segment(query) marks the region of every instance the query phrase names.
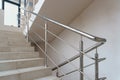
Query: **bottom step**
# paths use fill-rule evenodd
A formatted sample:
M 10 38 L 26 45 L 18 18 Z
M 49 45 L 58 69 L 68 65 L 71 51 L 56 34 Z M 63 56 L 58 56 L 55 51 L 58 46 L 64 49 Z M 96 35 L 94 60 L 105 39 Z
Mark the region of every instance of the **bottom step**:
M 51 68 L 46 68 L 43 66 L 39 66 L 41 67 L 34 67 L 30 68 L 18 69 L 14 70 L 4 71 L 0 72 L 0 80 L 32 80 L 43 77 L 48 76 L 50 76 L 52 72 L 51 73 Z
M 25 68 L 35 67 L 39 66 L 43 66 L 44 64 L 44 59 L 42 58 L 32 58 L 28 59 L 23 59 L 9 60 L 0 60 L 0 71 L 5 71 L 18 69 Z

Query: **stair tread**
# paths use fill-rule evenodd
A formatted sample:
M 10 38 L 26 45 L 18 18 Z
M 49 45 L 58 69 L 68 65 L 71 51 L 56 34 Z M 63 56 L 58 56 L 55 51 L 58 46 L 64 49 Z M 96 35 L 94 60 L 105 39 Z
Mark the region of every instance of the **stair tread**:
M 12 75 L 19 74 L 27 72 L 35 71 L 49 68 L 49 67 L 40 66 L 38 67 L 33 67 L 20 69 L 11 70 L 5 71 L 1 71 L 0 73 L 0 77 Z
M 15 62 L 25 61 L 38 60 L 45 59 L 43 58 L 31 58 L 29 59 L 22 59 L 10 60 L 0 60 L 0 63 L 4 63 Z
M 37 79 L 33 79 L 36 80 L 59 80 L 61 79 L 55 76 L 48 76 L 46 77 L 41 78 Z

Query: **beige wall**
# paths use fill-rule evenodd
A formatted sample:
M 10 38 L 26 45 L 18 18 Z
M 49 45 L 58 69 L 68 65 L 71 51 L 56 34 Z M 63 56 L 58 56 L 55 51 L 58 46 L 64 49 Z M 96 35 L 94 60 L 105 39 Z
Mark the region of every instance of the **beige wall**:
M 120 31 L 120 4 L 119 6 L 120 0 L 95 0 L 88 8 L 70 24 L 70 26 L 72 26 L 74 27 L 90 33 L 107 39 L 107 43 L 99 48 L 98 50 L 100 55 L 100 57 L 105 57 L 108 59 L 100 63 L 100 77 L 102 77 L 106 76 L 107 78 L 107 80 L 120 80 L 120 69 L 119 71 L 120 63 L 120 48 L 120 35 L 119 37 Z M 66 45 L 62 44 L 58 39 L 55 39 L 51 44 L 57 49 L 60 51 L 59 56 L 53 53 L 56 53 L 52 51 L 51 50 L 49 47 L 49 54 L 57 64 L 62 62 L 63 61 L 64 61 L 62 56 L 60 55 L 64 55 L 68 58 L 78 53 L 73 49 L 71 48 Z M 80 36 L 79 36 L 75 34 L 70 32 L 70 31 L 65 30 L 59 35 L 62 39 L 63 38 L 68 42 L 69 42 L 78 48 L 79 44 Z M 94 72 L 93 70 L 94 66 L 89 67 L 91 68 L 85 69 L 85 73 L 89 75 L 90 78 L 94 79 Z M 77 75 L 77 73 L 72 74 L 74 75 L 70 75 L 66 77 L 64 77 L 64 79 L 69 80 L 79 80 L 79 75 Z M 62 68 L 63 72 L 69 71 L 73 69 L 70 65 L 68 65 Z M 92 61 L 88 59 L 85 56 L 85 64 L 92 62 Z M 90 42 L 90 45 L 93 43 L 91 42 L 85 39 L 86 41 L 85 45 L 87 45 L 86 48 L 89 44 L 88 43 Z M 76 65 L 79 65 L 79 62 L 77 60 L 73 63 Z M 94 56 L 92 55 L 96 52 L 94 50 L 91 54 L 90 52 L 89 55 Z M 86 78 L 85 80 L 87 80 Z

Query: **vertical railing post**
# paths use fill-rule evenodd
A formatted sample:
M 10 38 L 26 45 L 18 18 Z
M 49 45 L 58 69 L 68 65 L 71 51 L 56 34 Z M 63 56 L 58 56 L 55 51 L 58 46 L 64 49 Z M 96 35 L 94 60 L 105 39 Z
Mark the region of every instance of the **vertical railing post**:
M 96 47 L 95 59 L 95 80 L 99 80 L 99 67 L 98 60 L 99 56 L 97 50 L 97 49 Z
M 26 37 L 27 37 L 27 41 L 29 41 L 29 13 L 25 13 L 27 14 L 26 17 L 26 27 L 27 31 L 26 29 L 27 32 Z
M 84 66 L 83 61 L 84 63 L 84 59 L 82 51 L 83 53 L 83 40 L 81 35 L 80 45 L 79 43 L 80 53 L 80 71 L 83 72 L 84 72 L 83 68 Z M 81 72 L 80 75 L 80 80 L 84 80 L 84 76 Z
M 45 54 L 47 54 L 47 21 L 45 21 Z M 45 67 L 47 67 L 47 56 L 45 56 Z
M 27 11 L 27 0 L 25 0 L 24 3 L 24 9 L 25 7 L 24 14 L 26 18 L 25 19 L 26 26 L 25 24 L 26 33 L 26 37 L 28 42 L 29 40 L 29 13 L 25 11 L 26 9 Z

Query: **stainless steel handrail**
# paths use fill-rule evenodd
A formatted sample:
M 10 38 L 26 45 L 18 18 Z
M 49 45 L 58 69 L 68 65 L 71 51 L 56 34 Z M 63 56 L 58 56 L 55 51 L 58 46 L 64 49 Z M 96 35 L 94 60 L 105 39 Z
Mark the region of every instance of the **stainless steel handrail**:
M 40 17 L 41 18 L 45 20 L 53 23 L 61 26 L 62 27 L 67 29 L 71 31 L 81 35 L 90 39 L 97 42 L 106 42 L 106 39 L 94 36 L 90 34 L 76 29 L 72 28 L 71 27 L 60 23 L 55 21 L 55 20 L 50 19 L 44 16 L 38 15 L 38 14 L 27 10 L 23 8 L 20 9 L 26 10 L 25 11 Z
M 37 16 L 44 20 L 46 22 L 50 22 L 60 26 L 66 29 L 76 33 L 89 39 L 93 41 L 98 42 L 96 44 L 82 51 L 79 52 L 82 53 L 84 55 L 85 55 L 89 52 L 95 49 L 97 49 L 97 47 L 98 47 L 105 43 L 106 41 L 106 39 L 98 37 L 95 36 L 90 34 L 74 28 L 71 28 L 71 27 L 60 23 L 54 20 L 48 18 L 44 16 L 39 15 L 31 11 L 29 11 L 23 8 L 20 8 L 24 10 L 24 11 Z M 58 37 L 48 30 L 47 29 L 47 23 L 45 23 L 45 30 L 44 28 L 45 32 L 46 36 L 45 34 L 45 39 L 46 40 L 42 39 L 45 43 L 45 46 L 49 45 L 47 46 L 49 46 L 56 52 L 58 51 L 47 42 L 47 32 L 59 39 L 63 42 L 64 42 L 64 40 Z M 66 58 L 66 59 L 67 60 L 62 63 L 58 65 L 54 65 L 56 66 L 51 70 L 55 70 L 58 69 L 68 63 L 72 63 L 70 62 L 80 57 L 82 56 L 79 54 L 77 55 L 76 55 L 69 59 Z M 67 75 L 76 71 L 78 71 L 84 75 L 85 76 L 87 76 L 84 72 L 79 69 L 75 68 L 77 69 L 74 71 L 72 71 L 63 75 L 60 76 L 64 76 Z M 42 52 L 44 52 L 46 57 L 50 57 L 46 54 L 47 52 L 47 48 L 45 47 L 45 51 Z M 94 64 L 95 63 L 91 63 L 91 64 L 85 66 L 87 67 Z M 94 60 L 94 58 L 87 56 L 90 58 Z M 70 45 L 73 49 L 74 47 Z M 99 60 L 98 62 L 100 62 Z

